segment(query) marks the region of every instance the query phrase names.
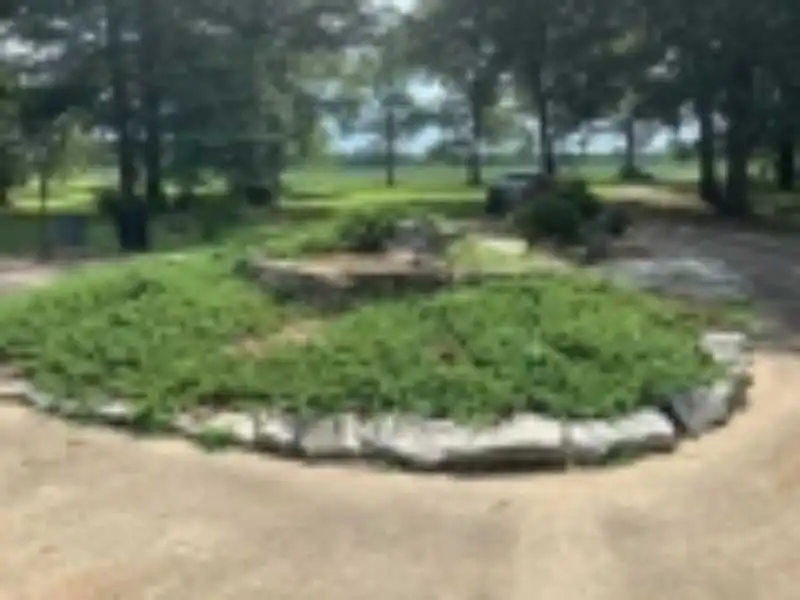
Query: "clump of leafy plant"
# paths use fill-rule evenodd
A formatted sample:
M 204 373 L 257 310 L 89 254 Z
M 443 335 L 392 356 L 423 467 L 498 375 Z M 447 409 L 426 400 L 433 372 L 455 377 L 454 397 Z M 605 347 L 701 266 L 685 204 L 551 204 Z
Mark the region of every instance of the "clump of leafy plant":
M 403 215 L 399 212 L 385 207 L 381 209 L 366 209 L 349 212 L 342 217 L 337 228 L 338 237 L 342 248 L 353 252 L 376 253 L 385 251 L 397 232 L 400 221 Z
M 336 317 L 324 315 L 325 325 L 301 343 L 279 333 L 296 319 L 307 318 L 309 309 L 279 304 L 229 275 L 229 264 L 208 257 L 172 263 L 153 260 L 79 277 L 28 295 L 5 299 L 0 305 L 0 357 L 19 366 L 42 387 L 73 398 L 118 397 L 135 402 L 148 415 L 162 415 L 197 406 L 223 407 L 255 404 L 310 415 L 347 411 L 369 414 L 391 411 L 462 420 L 493 420 L 521 411 L 535 410 L 561 417 L 599 417 L 619 414 L 659 400 L 661 394 L 709 380 L 716 368 L 697 348 L 697 339 L 708 319 L 675 303 L 567 275 L 541 275 L 537 278 L 453 288 L 428 298 L 382 300 Z
M 0 356 L 21 366 L 27 374 L 47 387 L 73 397 L 108 395 L 132 399 L 146 405 L 174 406 L 190 399 L 195 402 L 217 386 L 212 383 L 227 348 L 241 338 L 263 336 L 279 327 L 290 311 L 229 274 L 230 264 L 208 257 L 170 262 L 151 260 L 129 267 L 118 267 L 77 276 L 51 288 L 9 299 L 0 306 Z
M 624 234 L 630 225 L 630 216 L 620 208 L 604 206 L 599 197 L 591 191 L 585 181 L 579 179 L 555 180 L 550 188 L 527 199 L 518 206 L 513 216 L 513 222 L 520 236 L 531 245 L 543 240 L 553 241 L 565 245 L 571 245 L 583 242 L 587 231 L 598 226 L 613 237 L 618 237 Z
M 561 276 L 543 276 L 534 282 L 522 281 L 462 288 L 422 301 L 399 302 L 365 308 L 330 325 L 323 337 L 310 346 L 287 346 L 271 354 L 269 359 L 247 368 L 267 375 L 261 391 L 270 402 L 288 401 L 292 409 L 321 414 L 345 409 L 366 412 L 397 411 L 460 419 L 493 418 L 531 409 L 562 417 L 595 417 L 619 414 L 653 402 L 664 393 L 702 382 L 714 373 L 714 366 L 697 348 L 699 322 L 688 318 L 677 307 L 641 295 Z
M 549 192 L 531 201 L 522 203 L 516 210 L 513 217 L 513 222 L 520 236 L 531 246 L 543 240 L 552 240 L 562 244 L 574 244 L 580 241 L 582 229 L 584 222 L 579 207 L 556 192 Z
M 596 218 L 603 211 L 603 205 L 598 196 L 591 191 L 586 181 L 579 178 L 573 178 L 556 182 L 555 191 L 556 194 L 566 201 L 574 205 L 577 209 L 582 219 L 589 220 Z

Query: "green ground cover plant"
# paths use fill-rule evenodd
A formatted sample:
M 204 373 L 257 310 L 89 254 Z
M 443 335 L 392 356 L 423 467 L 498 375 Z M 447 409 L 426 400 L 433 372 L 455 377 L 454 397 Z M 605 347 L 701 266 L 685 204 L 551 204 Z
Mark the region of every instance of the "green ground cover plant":
M 365 414 L 396 411 L 468 421 L 492 421 L 518 411 L 536 410 L 563 417 L 598 417 L 619 414 L 658 400 L 663 393 L 703 382 L 714 375 L 714 366 L 697 350 L 697 339 L 710 317 L 675 304 L 570 274 L 557 274 L 453 288 L 432 296 L 375 302 L 341 315 L 318 314 L 300 305 L 282 304 L 233 277 L 228 256 L 207 254 L 178 261 L 154 259 L 73 277 L 48 288 L 0 302 L 0 360 L 17 365 L 43 389 L 92 402 L 110 396 L 135 401 L 147 418 L 157 419 L 178 410 L 262 405 L 311 416 L 349 410 Z M 311 322 L 299 338 L 291 329 Z

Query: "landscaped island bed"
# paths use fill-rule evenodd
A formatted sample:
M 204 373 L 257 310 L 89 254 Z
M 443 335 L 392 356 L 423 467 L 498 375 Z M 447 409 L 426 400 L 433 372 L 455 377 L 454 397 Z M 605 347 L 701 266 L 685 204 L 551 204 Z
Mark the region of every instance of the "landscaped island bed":
M 401 415 L 451 423 L 452 427 L 491 427 L 526 414 L 560 422 L 623 418 L 666 403 L 669 398 L 719 380 L 724 370 L 698 343 L 711 324 L 709 313 L 693 311 L 682 305 L 572 274 L 551 273 L 480 284 L 454 285 L 438 292 L 369 302 L 341 313 L 276 299 L 246 281 L 233 276 L 231 261 L 210 255 L 178 261 L 149 260 L 75 276 L 51 287 L 4 300 L 0 306 L 0 351 L 3 361 L 59 402 L 76 402 L 84 408 L 124 399 L 140 426 L 153 426 L 200 414 L 270 414 L 298 420 L 307 431 L 313 421 L 346 415 L 363 419 Z

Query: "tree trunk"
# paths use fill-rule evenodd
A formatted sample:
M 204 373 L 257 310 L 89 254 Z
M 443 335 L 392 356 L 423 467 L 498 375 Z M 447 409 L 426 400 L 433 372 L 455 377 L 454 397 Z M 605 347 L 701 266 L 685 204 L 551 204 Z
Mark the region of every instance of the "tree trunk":
M 634 115 L 630 113 L 626 114 L 623 121 L 623 132 L 625 143 L 623 169 L 622 171 L 623 175 L 633 175 L 636 171 L 636 121 Z
M 247 79 L 245 86 L 248 94 L 248 105 L 244 112 L 245 120 L 242 124 L 243 128 L 240 133 L 246 141 L 246 165 L 240 185 L 244 188 L 248 201 L 258 198 L 257 204 L 261 204 L 260 199 L 274 195 L 274 166 L 271 161 L 272 143 L 272 118 L 271 109 L 265 86 L 270 77 L 267 52 L 270 46 L 269 36 L 263 25 L 269 21 L 267 13 L 268 8 L 262 0 L 250 0 L 249 9 L 250 25 L 243 36 L 243 50 L 245 54 Z
M 726 157 L 727 161 L 727 174 L 725 194 L 722 202 L 718 207 L 721 213 L 727 216 L 738 218 L 747 218 L 753 213 L 750 205 L 748 167 L 752 149 L 754 84 L 754 71 L 752 65 L 747 57 L 736 57 L 728 74 L 727 84 L 728 106 L 728 123 Z
M 775 169 L 777 182 L 779 190 L 788 192 L 793 190 L 795 185 L 796 167 L 796 154 L 795 139 L 791 130 L 787 129 L 782 131 L 776 145 Z
M 385 181 L 387 187 L 396 187 L 396 150 L 397 122 L 395 110 L 393 106 L 387 106 L 385 116 Z
M 539 157 L 539 167 L 544 174 L 553 177 L 556 173 L 556 163 L 552 137 L 551 110 L 550 100 L 545 88 L 544 75 L 544 68 L 539 64 L 531 75 L 531 83 L 534 101 L 537 109 L 539 122 L 538 135 Z
M 699 127 L 698 151 L 699 167 L 699 175 L 698 192 L 701 199 L 712 206 L 716 206 L 720 200 L 720 188 L 717 175 L 716 162 L 716 137 L 713 118 L 713 103 L 710 97 L 710 91 L 705 87 L 703 82 L 698 82 L 698 88 L 695 100 L 695 111 Z
M 121 209 L 116 216 L 116 226 L 120 249 L 127 252 L 142 252 L 149 249 L 149 220 L 145 211 L 136 206 L 139 202 L 136 197 L 136 146 L 133 131 L 133 111 L 130 89 L 130 74 L 126 64 L 126 54 L 124 44 L 124 36 L 125 16 L 123 12 L 124 2 L 120 0 L 106 0 L 106 23 L 107 45 L 106 50 L 111 83 L 112 121 L 116 136 L 118 179 L 118 187 Z M 135 213 L 140 217 L 135 219 L 126 219 L 125 215 Z
M 49 191 L 50 175 L 47 170 L 46 166 L 41 166 L 39 174 L 39 212 L 38 216 L 39 222 L 39 255 L 41 260 L 48 260 L 52 255 L 52 250 L 49 232 L 49 215 L 48 207 L 50 194 Z
M 467 185 L 471 187 L 478 187 L 483 184 L 482 167 L 482 151 L 484 136 L 484 112 L 482 106 L 477 102 L 473 101 L 471 104 L 471 123 L 472 127 L 471 136 L 471 147 L 467 162 Z
M 551 132 L 550 103 L 548 98 L 542 96 L 539 106 L 539 119 L 540 123 L 539 130 L 540 166 L 543 173 L 549 176 L 554 176 L 556 173 L 556 161 Z
M 107 0 L 107 54 L 111 83 L 112 109 L 112 120 L 116 138 L 119 193 L 124 201 L 131 201 L 135 195 L 135 153 L 132 123 L 133 112 L 131 103 L 129 74 L 125 64 L 125 53 L 123 37 L 123 19 L 120 0 Z
M 144 137 L 142 148 L 145 180 L 145 198 L 149 206 L 158 210 L 163 209 L 165 200 L 163 186 L 162 163 L 162 131 L 161 108 L 162 100 L 158 62 L 161 57 L 161 43 L 162 31 L 158 11 L 164 9 L 153 0 L 138 0 L 139 15 L 140 43 L 139 66 L 142 82 L 142 118 Z

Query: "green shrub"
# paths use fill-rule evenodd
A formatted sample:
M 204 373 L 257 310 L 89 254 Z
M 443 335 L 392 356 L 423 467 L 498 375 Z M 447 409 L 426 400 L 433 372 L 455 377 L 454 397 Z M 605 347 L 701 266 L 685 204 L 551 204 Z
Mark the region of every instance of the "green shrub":
M 264 207 L 273 205 L 276 199 L 276 194 L 269 186 L 258 184 L 245 185 L 241 193 L 247 205 L 255 207 Z
M 539 196 L 533 200 L 522 203 L 517 208 L 513 217 L 515 227 L 522 238 L 530 245 L 544 239 L 550 239 L 563 244 L 571 244 L 579 241 L 581 235 L 583 220 L 578 205 L 557 192 L 553 192 Z
M 561 197 L 573 203 L 576 207 L 582 219 L 587 220 L 594 219 L 602 210 L 602 204 L 599 198 L 593 193 L 590 190 L 587 183 L 581 179 L 570 179 L 557 184 L 556 191 Z
M 590 190 L 586 182 L 580 179 L 568 179 L 554 182 L 550 191 L 537 193 L 526 199 L 518 208 L 514 216 L 514 222 L 519 233 L 530 245 L 541 239 L 549 239 L 564 244 L 574 244 L 580 242 L 587 225 L 599 218 L 604 212 L 604 207 L 599 197 Z
M 397 232 L 398 225 L 403 215 L 397 211 L 385 208 L 356 211 L 343 216 L 339 223 L 337 229 L 341 247 L 352 252 L 377 253 L 385 251 L 388 245 Z

